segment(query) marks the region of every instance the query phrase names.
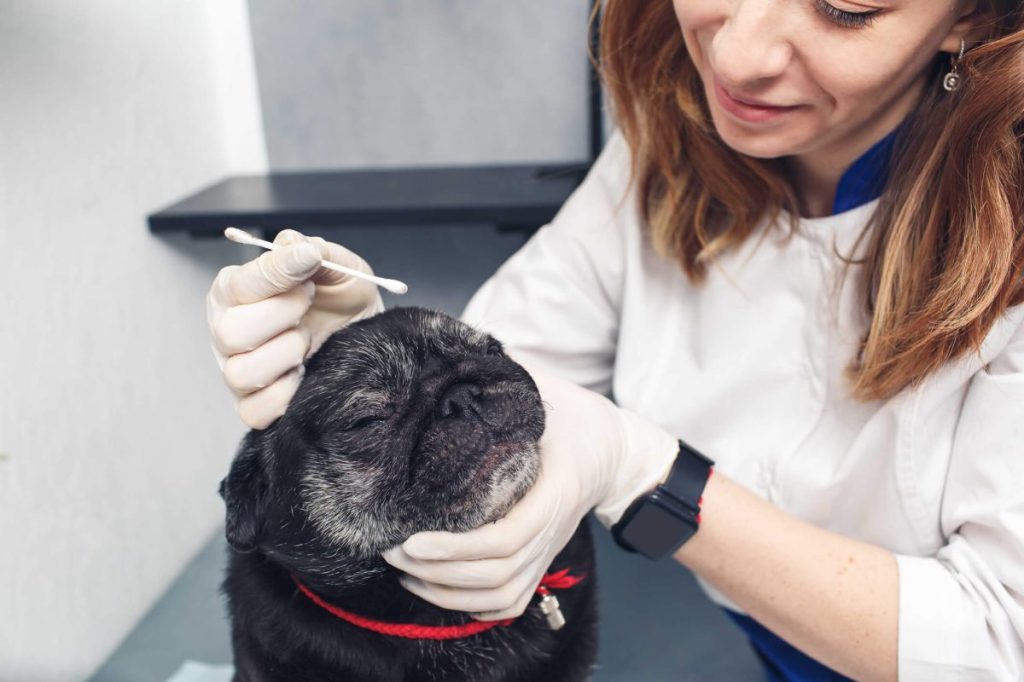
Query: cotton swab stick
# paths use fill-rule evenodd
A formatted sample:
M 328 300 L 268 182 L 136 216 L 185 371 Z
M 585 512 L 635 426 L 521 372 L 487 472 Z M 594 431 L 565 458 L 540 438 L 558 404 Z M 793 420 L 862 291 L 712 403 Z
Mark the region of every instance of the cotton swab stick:
M 322 267 L 374 283 L 393 293 L 400 295 L 408 292 L 408 286 L 399 280 L 383 278 L 372 275 L 344 266 L 323 259 L 320 264 Z M 234 227 L 227 227 L 224 232 L 224 236 L 230 240 L 238 243 L 257 246 L 272 250 L 277 249 L 280 245 L 256 238 L 242 230 Z

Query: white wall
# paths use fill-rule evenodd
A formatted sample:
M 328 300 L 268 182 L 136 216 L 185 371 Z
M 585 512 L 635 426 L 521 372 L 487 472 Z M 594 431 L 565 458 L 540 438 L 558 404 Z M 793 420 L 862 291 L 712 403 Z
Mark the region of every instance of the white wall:
M 271 165 L 277 170 L 404 165 L 490 164 L 538 161 L 584 161 L 588 156 L 588 96 L 587 28 L 590 0 L 308 0 L 298 4 L 284 0 L 249 0 L 267 143 Z
M 246 6 L 243 0 L 107 1 L 6 0 L 0 13 L 0 390 L 0 664 L 0 680 L 72 680 L 84 678 L 99 664 L 215 529 L 224 513 L 215 488 L 243 431 L 209 350 L 202 297 L 220 266 L 252 257 L 232 243 L 156 238 L 148 233 L 144 215 L 228 173 L 263 170 L 266 163 Z

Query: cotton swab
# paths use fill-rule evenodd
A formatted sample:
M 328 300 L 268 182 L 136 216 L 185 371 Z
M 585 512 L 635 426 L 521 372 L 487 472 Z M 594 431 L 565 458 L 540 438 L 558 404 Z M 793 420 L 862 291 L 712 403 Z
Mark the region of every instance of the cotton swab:
M 322 267 L 368 281 L 380 286 L 393 293 L 401 295 L 407 293 L 409 287 L 404 283 L 398 280 L 379 277 L 325 260 L 320 263 Z M 272 243 L 255 237 L 238 228 L 228 226 L 224 231 L 224 236 L 230 240 L 241 244 L 252 245 L 272 250 L 276 249 L 281 245 Z

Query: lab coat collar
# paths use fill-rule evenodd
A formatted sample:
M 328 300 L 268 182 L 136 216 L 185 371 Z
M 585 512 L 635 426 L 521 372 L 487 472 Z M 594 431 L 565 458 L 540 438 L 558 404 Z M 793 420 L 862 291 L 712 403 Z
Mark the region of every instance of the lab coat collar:
M 855 160 L 843 174 L 838 184 L 831 214 L 838 214 L 872 201 L 880 196 L 888 178 L 892 153 L 897 136 L 909 123 L 909 117 Z

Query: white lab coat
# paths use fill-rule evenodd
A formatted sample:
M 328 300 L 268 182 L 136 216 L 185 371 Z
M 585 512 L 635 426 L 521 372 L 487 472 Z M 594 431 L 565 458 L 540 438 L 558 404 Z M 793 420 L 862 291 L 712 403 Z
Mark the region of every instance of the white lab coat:
M 868 323 L 853 273 L 839 285 L 840 261 L 832 254 L 833 240 L 845 254 L 878 200 L 836 215 L 800 221 L 801 233 L 786 245 L 777 229 L 759 245 L 756 237 L 711 268 L 705 284 L 694 288 L 674 262 L 656 256 L 641 231 L 632 187 L 627 187 L 630 154 L 622 135 L 615 133 L 588 176 L 549 225 L 544 226 L 485 283 L 468 304 L 461 318 L 490 332 L 530 360 L 594 390 L 611 393 L 618 405 L 642 414 L 714 459 L 717 469 L 792 515 L 824 528 L 886 548 L 896 555 L 899 571 L 899 675 L 901 680 L 1024 680 L 1024 306 L 1016 306 L 990 331 L 980 357 L 971 355 L 940 370 L 919 386 L 885 401 L 853 402 L 841 374 Z M 703 581 L 709 596 L 721 605 L 743 612 Z

